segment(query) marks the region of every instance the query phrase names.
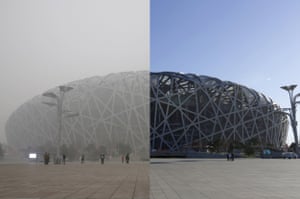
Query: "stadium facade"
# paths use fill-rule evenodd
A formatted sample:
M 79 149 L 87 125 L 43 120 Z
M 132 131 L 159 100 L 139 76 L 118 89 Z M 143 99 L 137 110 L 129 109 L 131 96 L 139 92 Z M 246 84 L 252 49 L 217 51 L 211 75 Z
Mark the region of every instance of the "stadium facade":
M 80 152 L 89 145 L 105 147 L 109 154 L 116 154 L 120 145 L 130 147 L 133 154 L 142 159 L 149 157 L 149 152 L 154 153 L 196 151 L 204 150 L 210 145 L 218 146 L 220 150 L 227 150 L 230 145 L 239 143 L 246 144 L 251 141 L 262 147 L 269 147 L 278 149 L 286 142 L 288 126 L 288 118 L 271 99 L 254 90 L 232 82 L 220 80 L 212 77 L 170 72 L 151 73 L 149 78 L 149 72 L 143 71 L 139 72 L 128 72 L 112 74 L 102 77 L 94 77 L 76 81 L 66 84 L 74 89 L 65 94 L 63 108 L 79 113 L 79 117 L 63 118 L 62 139 L 62 144 L 75 147 Z M 6 125 L 7 143 L 20 149 L 33 148 L 57 144 L 57 110 L 42 103 L 51 103 L 52 100 L 41 95 L 35 97 L 22 105 L 11 115 Z M 49 92 L 57 92 L 57 88 L 52 88 Z
M 79 113 L 79 117 L 63 117 L 62 121 L 61 144 L 83 153 L 85 148 L 105 148 L 107 155 L 121 155 L 117 152 L 122 148 L 127 148 L 132 154 L 132 158 L 145 159 L 149 158 L 149 72 L 145 71 L 139 72 L 130 72 L 116 73 L 101 77 L 98 76 L 76 81 L 66 84 L 66 85 L 74 88 L 70 91 L 65 93 L 63 104 L 64 109 Z M 50 150 L 57 145 L 58 127 L 56 107 L 49 107 L 43 103 L 52 104 L 54 99 L 39 95 L 20 106 L 10 117 L 6 125 L 6 135 L 8 144 L 20 149 Z M 58 93 L 58 88 L 53 88 L 46 92 Z
M 264 95 L 246 87 L 229 81 L 222 81 L 216 78 L 205 76 L 200 76 L 193 74 L 185 74 L 169 72 L 151 73 L 150 85 L 151 107 L 150 105 L 151 117 L 151 130 L 150 145 L 152 154 L 171 152 L 199 151 L 206 150 L 208 146 L 213 146 L 222 151 L 228 151 L 229 147 L 241 145 L 253 144 L 262 148 L 268 147 L 275 149 L 279 149 L 286 142 L 288 127 L 288 118 L 272 100 Z

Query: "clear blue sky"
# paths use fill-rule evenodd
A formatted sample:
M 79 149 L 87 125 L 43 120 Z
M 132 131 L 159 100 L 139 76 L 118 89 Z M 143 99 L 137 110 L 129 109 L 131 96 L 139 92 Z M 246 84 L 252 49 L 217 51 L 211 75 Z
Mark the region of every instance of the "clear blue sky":
M 231 0 L 151 0 L 150 53 L 150 68 L 151 72 L 162 71 L 174 71 L 212 76 L 224 80 L 232 81 L 254 89 L 270 97 L 282 107 L 290 107 L 287 92 L 279 88 L 283 85 L 298 84 L 299 88 L 294 89 L 296 94 L 300 91 L 300 0 L 247 0 L 243 1 Z M 289 144 L 293 137 L 290 129 L 288 140 Z M 300 114 L 297 114 L 299 122 Z

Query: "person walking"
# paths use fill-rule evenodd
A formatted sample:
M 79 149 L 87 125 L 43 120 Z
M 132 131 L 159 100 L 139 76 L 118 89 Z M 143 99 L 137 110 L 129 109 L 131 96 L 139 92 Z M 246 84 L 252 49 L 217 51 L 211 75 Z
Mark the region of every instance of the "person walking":
M 50 160 L 50 156 L 48 152 L 45 152 L 44 155 L 44 164 L 47 165 L 48 165 L 48 164 Z
M 234 153 L 231 153 L 231 160 L 234 161 L 235 157 L 234 158 Z
M 48 164 L 47 159 L 47 152 L 45 152 L 43 156 L 44 160 L 44 164 L 47 165 Z
M 47 151 L 46 156 L 46 164 L 48 165 L 50 161 L 50 155 Z
M 63 163 L 65 166 L 66 162 L 66 155 L 64 154 L 62 155 L 63 159 Z
M 125 159 L 126 159 L 126 163 L 129 164 L 129 158 L 130 160 L 129 153 L 127 153 Z
M 84 162 L 85 157 L 83 153 L 80 158 L 81 164 L 85 163 Z
M 104 164 L 105 154 L 103 153 L 101 154 L 100 155 L 101 164 Z

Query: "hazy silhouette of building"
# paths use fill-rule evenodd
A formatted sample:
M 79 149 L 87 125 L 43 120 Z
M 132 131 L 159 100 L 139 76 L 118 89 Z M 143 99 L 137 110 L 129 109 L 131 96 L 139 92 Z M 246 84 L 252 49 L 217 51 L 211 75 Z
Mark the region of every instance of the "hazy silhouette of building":
M 145 71 L 127 72 L 110 74 L 102 77 L 98 76 L 75 81 L 65 84 L 74 88 L 65 95 L 63 107 L 69 110 L 80 113 L 78 117 L 67 118 L 63 118 L 62 125 L 62 145 L 68 146 L 72 145 L 78 149 L 83 149 L 91 144 L 97 148 L 102 147 L 106 148 L 107 153 L 113 155 L 118 153 L 118 145 L 124 145 L 130 147 L 132 154 L 139 158 L 147 159 L 149 155 L 149 72 Z M 24 149 L 28 147 L 50 146 L 56 146 L 57 126 L 57 111 L 55 107 L 46 106 L 43 102 L 52 103 L 51 99 L 39 95 L 26 102 L 13 112 L 6 124 L 6 130 L 7 142 L 11 145 L 20 149 Z M 48 90 L 54 92 L 56 88 Z

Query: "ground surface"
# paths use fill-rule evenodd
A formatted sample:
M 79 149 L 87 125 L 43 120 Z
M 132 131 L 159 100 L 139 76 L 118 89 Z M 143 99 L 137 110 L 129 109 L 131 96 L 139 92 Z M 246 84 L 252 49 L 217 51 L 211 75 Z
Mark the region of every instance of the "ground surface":
M 97 199 L 146 199 L 150 197 L 150 199 L 287 199 L 300 199 L 300 160 L 266 159 L 236 159 L 233 163 L 222 159 L 152 159 L 149 167 L 149 162 L 133 162 L 129 165 L 116 162 L 107 162 L 103 165 L 96 163 L 87 163 L 82 165 L 78 163 L 67 163 L 67 165 L 46 165 L 33 163 L 29 164 L 0 164 L 0 198 L 22 199 L 53 198 L 58 199 L 62 198 L 75 199 L 90 198 Z M 149 181 L 149 171 L 150 173 L 150 184 Z
M 55 165 L 51 164 L 46 166 L 40 163 L 22 164 L 0 164 L 0 198 L 20 198 L 24 199 L 35 198 L 60 199 L 64 198 L 77 199 L 87 198 L 100 199 L 145 199 L 149 198 L 149 162 L 133 162 L 129 164 L 125 164 L 114 162 L 107 162 L 103 165 L 96 163 L 87 163 L 83 164 L 75 163 L 68 163 L 65 165 Z
M 236 159 L 233 163 L 222 159 L 152 159 L 150 169 L 150 199 L 287 199 L 300 199 L 300 159 L 295 160 L 273 159 Z

